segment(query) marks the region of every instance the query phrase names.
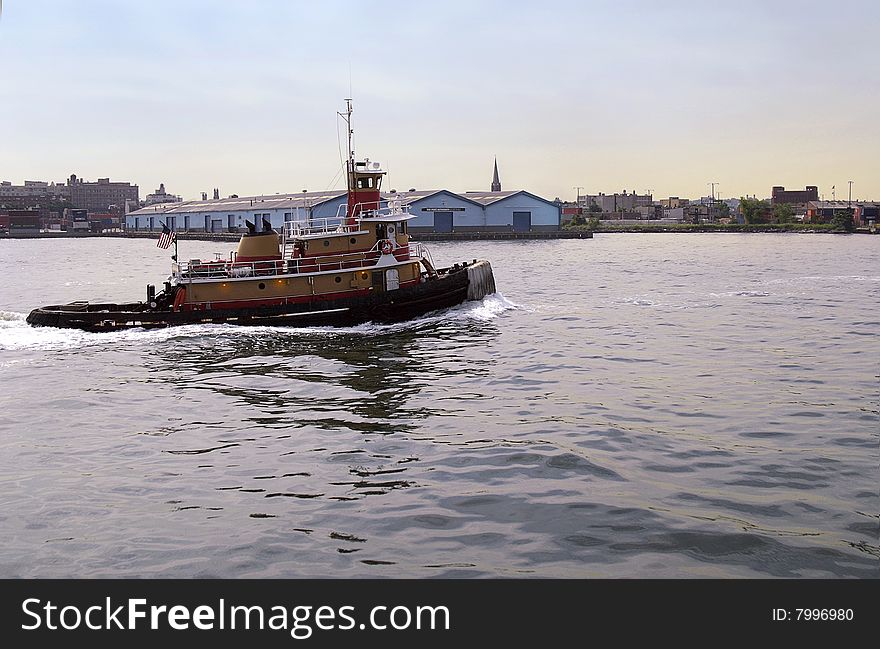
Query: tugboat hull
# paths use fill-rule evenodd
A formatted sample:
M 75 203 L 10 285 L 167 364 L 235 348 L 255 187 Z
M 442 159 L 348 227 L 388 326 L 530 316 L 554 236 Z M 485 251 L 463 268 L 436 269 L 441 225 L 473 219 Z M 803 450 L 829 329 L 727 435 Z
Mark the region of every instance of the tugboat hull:
M 350 326 L 366 322 L 387 323 L 408 320 L 430 312 L 455 306 L 467 300 L 478 300 L 495 291 L 494 279 L 489 261 L 481 260 L 470 264 L 460 265 L 438 271 L 438 276 L 412 286 L 346 298 L 321 299 L 320 295 L 309 301 L 268 306 L 212 309 L 193 311 L 165 309 L 152 309 L 144 302 L 120 304 L 94 304 L 83 302 L 41 307 L 32 311 L 26 321 L 33 326 L 68 328 L 97 332 L 104 332 L 132 328 L 153 328 L 202 323 L 224 323 L 240 325 L 305 326 Z

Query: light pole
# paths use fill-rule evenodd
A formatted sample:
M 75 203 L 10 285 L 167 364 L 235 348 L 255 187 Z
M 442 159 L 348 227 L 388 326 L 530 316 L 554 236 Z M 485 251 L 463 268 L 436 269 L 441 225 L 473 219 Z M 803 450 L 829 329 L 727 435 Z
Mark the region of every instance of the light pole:
M 715 198 L 715 186 L 720 184 L 717 182 L 708 182 L 707 185 L 712 187 L 711 188 L 711 198 L 712 204 L 714 204 Z
M 707 185 L 711 186 L 711 194 L 710 203 L 707 209 L 707 219 L 712 222 L 712 210 L 714 209 L 715 199 L 715 186 L 719 184 L 718 182 L 708 182 Z

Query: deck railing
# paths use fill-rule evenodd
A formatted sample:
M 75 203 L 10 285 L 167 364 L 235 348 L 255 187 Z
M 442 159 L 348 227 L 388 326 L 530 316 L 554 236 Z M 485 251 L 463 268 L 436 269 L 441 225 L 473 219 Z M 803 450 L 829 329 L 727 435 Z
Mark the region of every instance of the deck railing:
M 409 207 L 399 199 L 392 199 L 383 201 L 361 203 L 355 204 L 353 212 L 357 216 L 352 219 L 348 214 L 348 204 L 340 204 L 334 217 L 317 217 L 295 218 L 285 222 L 283 233 L 285 240 L 301 236 L 332 233 L 341 233 L 356 232 L 362 230 L 361 219 L 368 217 L 384 217 L 399 216 L 403 218 L 409 217 Z
M 310 257 L 299 257 L 245 262 L 237 261 L 213 260 L 209 261 L 193 260 L 186 262 L 176 262 L 172 264 L 172 276 L 182 280 L 256 277 L 290 275 L 328 271 L 367 268 L 375 265 L 383 257 L 383 246 L 391 243 L 391 254 L 398 261 L 430 259 L 430 254 L 423 244 L 413 243 L 402 246 L 386 239 L 378 242 L 368 251 Z
M 346 232 L 358 232 L 361 228 L 358 220 L 353 223 L 349 223 L 346 217 L 331 217 L 307 218 L 303 219 L 286 221 L 284 224 L 284 239 L 290 239 L 307 235 Z

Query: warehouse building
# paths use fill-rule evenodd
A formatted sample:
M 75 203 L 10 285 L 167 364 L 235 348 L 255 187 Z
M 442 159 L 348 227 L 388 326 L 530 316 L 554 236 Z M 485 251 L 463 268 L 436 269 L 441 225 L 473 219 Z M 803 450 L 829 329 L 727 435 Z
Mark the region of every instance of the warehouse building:
M 407 205 L 415 218 L 408 224 L 412 232 L 522 232 L 560 229 L 560 210 L 557 204 L 525 191 L 469 192 L 459 194 L 448 190 L 415 191 L 383 193 L 383 199 L 397 198 Z M 161 204 L 142 208 L 126 215 L 127 230 L 161 231 L 163 223 L 175 231 L 218 232 L 236 232 L 245 230 L 245 219 L 257 224 L 266 218 L 276 230 L 282 229 L 284 221 L 336 217 L 347 203 L 346 191 L 316 192 Z
M 410 211 L 416 218 L 409 222 L 410 232 L 435 232 L 444 233 L 473 231 L 484 232 L 519 232 L 556 230 L 560 228 L 560 209 L 557 204 L 525 191 L 501 191 L 454 193 L 448 190 L 434 190 L 418 192 L 408 192 L 400 195 L 404 203 L 409 205 Z
M 126 228 L 132 230 L 161 231 L 163 223 L 175 231 L 212 232 L 237 232 L 246 230 L 245 220 L 260 224 L 263 218 L 268 220 L 274 228 L 280 231 L 285 221 L 309 218 L 316 219 L 336 216 L 340 208 L 347 200 L 345 191 L 334 190 L 330 192 L 304 192 L 296 194 L 281 194 L 245 198 L 233 197 L 222 199 L 159 204 L 142 208 L 126 215 Z

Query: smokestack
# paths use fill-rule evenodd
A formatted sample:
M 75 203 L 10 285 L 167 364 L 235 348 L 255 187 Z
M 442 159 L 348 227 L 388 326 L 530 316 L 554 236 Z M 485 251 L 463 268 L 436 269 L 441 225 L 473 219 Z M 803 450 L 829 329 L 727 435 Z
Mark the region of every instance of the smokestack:
M 201 200 L 206 201 L 207 199 L 207 194 L 206 192 L 202 192 L 201 195 Z

